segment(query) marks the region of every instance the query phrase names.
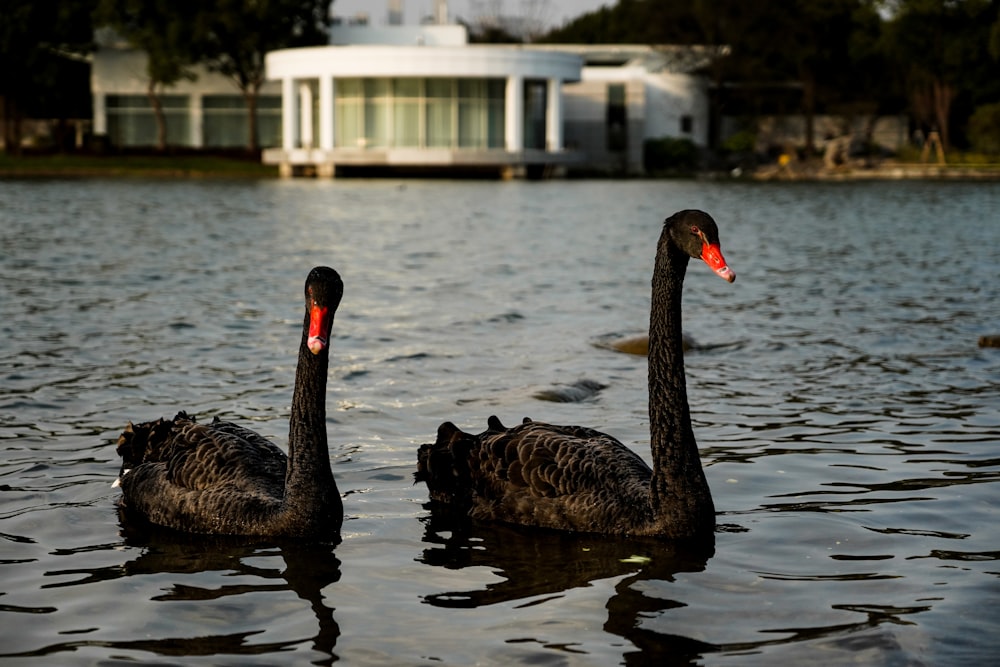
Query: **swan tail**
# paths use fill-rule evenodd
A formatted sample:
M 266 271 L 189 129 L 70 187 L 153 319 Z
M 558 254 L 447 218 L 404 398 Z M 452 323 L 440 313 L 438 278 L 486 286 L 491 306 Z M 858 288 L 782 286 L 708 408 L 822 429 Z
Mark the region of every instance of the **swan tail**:
M 463 509 L 471 506 L 475 489 L 473 464 L 483 436 L 498 430 L 506 430 L 496 417 L 490 417 L 488 424 L 488 429 L 485 433 L 478 435 L 466 433 L 449 421 L 439 425 L 436 442 L 419 446 L 415 483 L 424 482 L 428 487 L 430 498 L 435 501 Z
M 120 486 L 123 476 L 141 463 L 153 461 L 162 461 L 166 459 L 175 428 L 182 423 L 194 423 L 194 419 L 182 410 L 173 419 L 167 420 L 162 418 L 137 424 L 130 421 L 123 430 L 116 443 L 116 453 L 122 460 L 121 470 L 118 478 L 113 486 Z

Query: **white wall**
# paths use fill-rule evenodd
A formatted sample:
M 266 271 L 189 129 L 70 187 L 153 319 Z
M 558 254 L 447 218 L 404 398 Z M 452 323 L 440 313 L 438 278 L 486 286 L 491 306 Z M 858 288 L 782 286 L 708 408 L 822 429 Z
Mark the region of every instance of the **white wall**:
M 689 75 L 668 73 L 648 74 L 645 80 L 646 88 L 646 115 L 645 138 L 650 139 L 666 137 L 687 138 L 700 146 L 707 146 L 708 136 L 709 107 L 707 81 Z M 681 120 L 683 116 L 689 116 L 692 120 L 692 129 L 690 133 L 682 132 Z
M 144 51 L 135 50 L 101 49 L 94 54 L 91 72 L 91 88 L 93 94 L 146 94 L 148 87 L 147 56 Z M 239 94 L 239 89 L 231 79 L 198 66 L 193 69 L 197 77 L 194 81 L 182 80 L 165 90 L 170 94 Z M 266 82 L 261 89 L 261 94 L 276 95 L 281 94 L 280 82 Z

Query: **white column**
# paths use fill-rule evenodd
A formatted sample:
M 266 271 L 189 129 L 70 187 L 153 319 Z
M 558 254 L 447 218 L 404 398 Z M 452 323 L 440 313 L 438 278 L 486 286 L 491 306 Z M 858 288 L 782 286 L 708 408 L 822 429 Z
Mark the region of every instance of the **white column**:
M 563 128 L 561 91 L 561 82 L 558 78 L 548 79 L 547 92 L 546 127 L 546 149 L 550 152 L 560 152 L 563 148 L 562 128 Z
M 104 93 L 95 93 L 93 96 L 93 124 L 92 131 L 94 135 L 102 136 L 107 134 L 107 124 L 106 97 Z
M 298 107 L 298 96 L 295 85 L 295 79 L 285 77 L 282 81 L 282 146 L 284 150 L 289 151 L 295 148 L 297 144 L 299 116 Z
M 194 93 L 190 96 L 189 107 L 190 129 L 189 140 L 192 147 L 196 148 L 200 148 L 204 147 L 204 133 L 203 129 L 204 123 L 203 100 L 203 95 L 198 93 Z
M 321 149 L 330 150 L 334 148 L 334 110 L 335 106 L 334 89 L 334 80 L 329 76 L 322 76 L 319 82 L 319 109 L 320 117 L 319 130 L 320 134 L 319 145 Z
M 300 104 L 300 139 L 302 147 L 308 149 L 313 148 L 314 141 L 313 136 L 313 96 L 311 84 L 307 81 L 303 81 L 299 86 Z
M 511 76 L 507 78 L 505 97 L 505 147 L 508 152 L 523 152 L 524 101 L 524 81 L 522 76 Z

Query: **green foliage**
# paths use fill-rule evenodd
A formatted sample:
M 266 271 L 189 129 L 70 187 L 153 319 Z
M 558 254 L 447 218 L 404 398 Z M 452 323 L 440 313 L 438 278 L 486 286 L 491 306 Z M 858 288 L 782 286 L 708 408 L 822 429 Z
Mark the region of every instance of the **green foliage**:
M 936 127 L 947 144 L 950 129 L 961 129 L 973 107 L 1000 100 L 1000 81 L 996 66 L 1000 58 L 1000 0 L 785 0 L 771 3 L 736 0 L 623 0 L 582 16 L 541 38 L 547 42 L 676 44 L 728 45 L 731 55 L 715 60 L 705 71 L 716 86 L 711 101 L 717 128 L 719 116 L 802 113 L 808 121 L 814 113 L 836 113 L 863 106 L 875 114 L 910 113 L 927 131 Z
M 725 152 L 739 154 L 750 153 L 755 150 L 757 137 L 755 132 L 744 130 L 733 134 L 724 141 L 721 148 Z
M 258 92 L 265 79 L 265 55 L 270 51 L 286 48 L 327 44 L 330 21 L 328 0 L 207 0 L 202 2 L 195 26 L 195 33 L 202 55 L 202 60 L 208 68 L 231 78 L 246 99 L 248 112 L 248 149 L 253 152 L 257 151 L 256 103 Z
M 198 0 L 100 0 L 95 16 L 102 24 L 110 26 L 122 37 L 143 49 L 147 55 L 147 73 L 152 88 L 160 88 L 174 84 L 183 79 L 193 80 L 194 76 L 190 68 L 197 59 L 197 47 L 192 37 L 190 28 L 199 6 Z
M 200 3 L 201 9 L 196 26 L 207 64 L 213 69 L 234 79 L 238 86 L 245 91 L 264 82 L 264 56 L 267 52 L 284 48 L 327 44 L 329 24 L 329 2 L 322 0 L 271 0 L 264 2 L 257 0 L 208 0 Z
M 993 103 L 977 107 L 969 119 L 967 134 L 974 150 L 995 156 L 1000 154 L 1000 103 Z
M 243 94 L 248 110 L 248 150 L 257 150 L 256 101 L 259 90 L 265 79 L 265 54 L 281 48 L 326 44 L 330 21 L 328 0 L 100 0 L 100 4 L 97 16 L 103 24 L 112 26 L 124 37 L 148 53 L 149 94 L 157 114 L 162 147 L 165 135 L 162 115 L 157 108 L 156 96 L 159 91 L 185 78 L 193 78 L 192 67 L 198 63 L 230 78 Z
M 93 31 L 90 18 L 94 3 L 90 0 L 4 0 L 0 13 L 0 99 L 4 107 L 0 110 L 7 149 L 17 151 L 20 147 L 20 119 L 34 113 L 56 116 L 71 110 L 75 112 L 81 107 L 80 92 L 74 86 L 74 80 L 79 78 L 79 62 L 92 48 Z
M 699 160 L 699 154 L 697 146 L 689 139 L 664 137 L 657 139 L 649 139 L 644 142 L 643 149 L 643 162 L 646 173 L 655 175 L 667 173 L 690 172 L 697 168 Z

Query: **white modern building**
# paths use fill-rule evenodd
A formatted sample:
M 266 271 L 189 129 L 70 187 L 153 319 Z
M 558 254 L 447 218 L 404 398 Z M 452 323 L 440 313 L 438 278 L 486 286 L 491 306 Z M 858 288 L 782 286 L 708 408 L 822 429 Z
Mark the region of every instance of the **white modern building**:
M 505 175 L 542 174 L 580 158 L 565 150 L 563 140 L 563 85 L 580 80 L 583 61 L 579 55 L 556 50 L 538 50 L 516 46 L 467 45 L 465 27 L 457 25 L 392 26 L 380 28 L 363 25 L 333 26 L 330 46 L 287 49 L 269 53 L 266 60 L 268 80 L 281 81 L 283 118 L 281 147 L 264 151 L 264 162 L 278 165 L 284 175 L 305 171 L 328 177 L 340 170 L 369 168 L 496 170 Z
M 273 51 L 266 56 L 267 82 L 260 93 L 258 111 L 258 140 L 265 163 L 276 165 L 283 175 L 331 176 L 357 173 L 438 171 L 536 177 L 573 170 L 625 174 L 643 174 L 643 145 L 648 139 L 677 138 L 705 147 L 708 139 L 708 83 L 698 72 L 721 52 L 714 48 L 632 45 L 469 45 L 464 25 L 377 26 L 356 22 L 332 26 L 330 45 Z M 155 146 L 156 125 L 148 97 L 144 52 L 121 43 L 104 43 L 92 59 L 93 130 L 115 148 Z M 163 94 L 169 145 L 205 149 L 239 148 L 247 144 L 247 115 L 240 91 L 224 76 L 196 69 L 197 79 L 180 81 Z

